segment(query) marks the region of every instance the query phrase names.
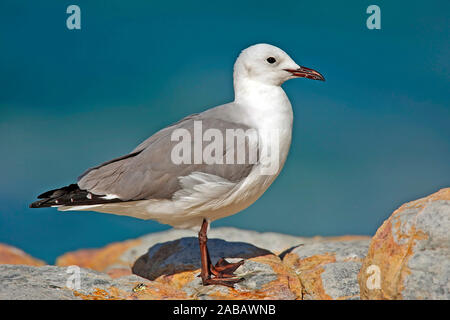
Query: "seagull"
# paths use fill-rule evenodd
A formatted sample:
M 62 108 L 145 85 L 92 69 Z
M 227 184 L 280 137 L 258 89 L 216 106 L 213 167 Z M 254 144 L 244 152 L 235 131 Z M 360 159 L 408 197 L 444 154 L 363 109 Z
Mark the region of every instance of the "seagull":
M 179 228 L 197 228 L 201 258 L 201 270 L 200 275 L 203 285 L 222 285 L 230 287 L 242 280 L 233 273 L 244 261 L 231 263 L 222 258 L 213 266 L 207 246 L 207 232 L 211 221 L 238 213 L 252 204 L 265 192 L 281 171 L 287 157 L 291 142 L 293 119 L 293 113 L 290 101 L 281 86 L 285 81 L 296 78 L 326 81 L 318 71 L 298 65 L 289 55 L 279 48 L 268 44 L 257 44 L 242 50 L 234 65 L 233 80 L 235 97 L 233 102 L 218 106 L 199 113 L 190 115 L 152 135 L 129 153 L 91 168 L 78 177 L 77 183 L 43 193 L 31 204 L 30 208 L 56 207 L 62 211 L 92 211 L 150 219 Z M 248 151 L 240 160 L 238 150 Z M 209 146 L 210 157 L 204 157 Z M 244 133 L 244 138 L 240 137 L 238 133 Z M 221 139 L 227 140 L 225 146 Z

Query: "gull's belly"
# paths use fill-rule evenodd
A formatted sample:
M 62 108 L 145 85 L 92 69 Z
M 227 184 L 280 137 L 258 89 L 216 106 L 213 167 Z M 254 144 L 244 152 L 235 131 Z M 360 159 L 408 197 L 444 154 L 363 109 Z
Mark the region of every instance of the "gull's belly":
M 238 185 L 231 194 L 227 195 L 227 198 L 223 199 L 223 205 L 215 210 L 207 209 L 203 212 L 204 216 L 211 221 L 235 214 L 247 208 L 262 196 L 262 195 L 269 187 L 271 183 L 275 180 L 276 176 L 260 175 L 255 170 L 255 174 L 250 174 L 242 183 L 242 185 Z
M 245 209 L 256 201 L 265 192 L 280 173 L 286 160 L 290 145 L 291 139 L 291 129 L 289 128 L 279 130 L 279 136 L 278 165 L 274 172 L 266 175 L 262 163 L 257 164 L 246 178 L 235 186 L 229 193 L 223 195 L 219 201 L 215 200 L 212 204 L 205 204 L 205 208 L 202 212 L 206 218 L 213 220 L 232 215 Z M 214 205 L 221 202 L 220 206 Z M 263 141 L 263 143 L 267 143 L 267 141 Z

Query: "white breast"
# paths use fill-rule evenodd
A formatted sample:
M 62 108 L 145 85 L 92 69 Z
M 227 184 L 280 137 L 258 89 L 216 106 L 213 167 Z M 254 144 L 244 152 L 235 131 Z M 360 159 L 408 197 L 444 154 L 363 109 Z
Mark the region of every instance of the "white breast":
M 287 156 L 291 141 L 293 118 L 293 113 L 291 104 L 287 96 L 282 88 L 278 86 L 266 85 L 257 82 L 249 81 L 245 84 L 246 89 L 243 98 L 236 99 L 236 102 L 246 107 L 246 124 L 251 127 L 256 128 L 263 133 L 269 133 L 272 131 L 278 131 L 279 135 L 279 144 L 280 160 L 283 164 Z M 262 135 L 260 142 L 264 145 L 271 143 L 264 138 L 268 135 Z

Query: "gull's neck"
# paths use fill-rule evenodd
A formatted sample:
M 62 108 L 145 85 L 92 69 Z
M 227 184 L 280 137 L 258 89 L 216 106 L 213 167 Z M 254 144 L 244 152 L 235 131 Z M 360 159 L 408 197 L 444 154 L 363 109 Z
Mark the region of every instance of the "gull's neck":
M 240 105 L 244 106 L 249 112 L 256 127 L 270 129 L 277 128 L 281 129 L 292 128 L 293 114 L 291 104 L 283 89 L 279 86 L 266 84 L 256 81 L 244 76 L 239 78 L 235 76 L 234 80 L 235 102 Z

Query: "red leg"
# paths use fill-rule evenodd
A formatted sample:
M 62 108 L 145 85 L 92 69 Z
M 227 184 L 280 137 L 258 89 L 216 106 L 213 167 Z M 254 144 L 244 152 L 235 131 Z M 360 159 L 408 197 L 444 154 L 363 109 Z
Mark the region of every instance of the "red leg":
M 243 260 L 237 263 L 228 263 L 225 259 L 221 258 L 215 266 L 212 266 L 207 246 L 207 233 L 208 223 L 204 218 L 200 231 L 198 235 L 201 257 L 201 271 L 200 276 L 202 280 L 203 285 L 208 285 L 212 284 L 228 286 L 229 287 L 233 287 L 234 284 L 243 280 L 239 278 L 233 278 L 234 276 L 233 272 L 241 265 L 245 262 Z M 211 277 L 213 274 L 215 277 Z
M 207 247 L 207 232 L 208 224 L 206 220 L 207 219 L 204 219 L 200 230 L 198 234 L 201 258 L 201 272 L 200 276 L 202 279 L 203 283 L 208 279 L 210 278 L 211 274 L 209 269 L 210 269 L 211 262 L 209 257 L 209 253 Z

